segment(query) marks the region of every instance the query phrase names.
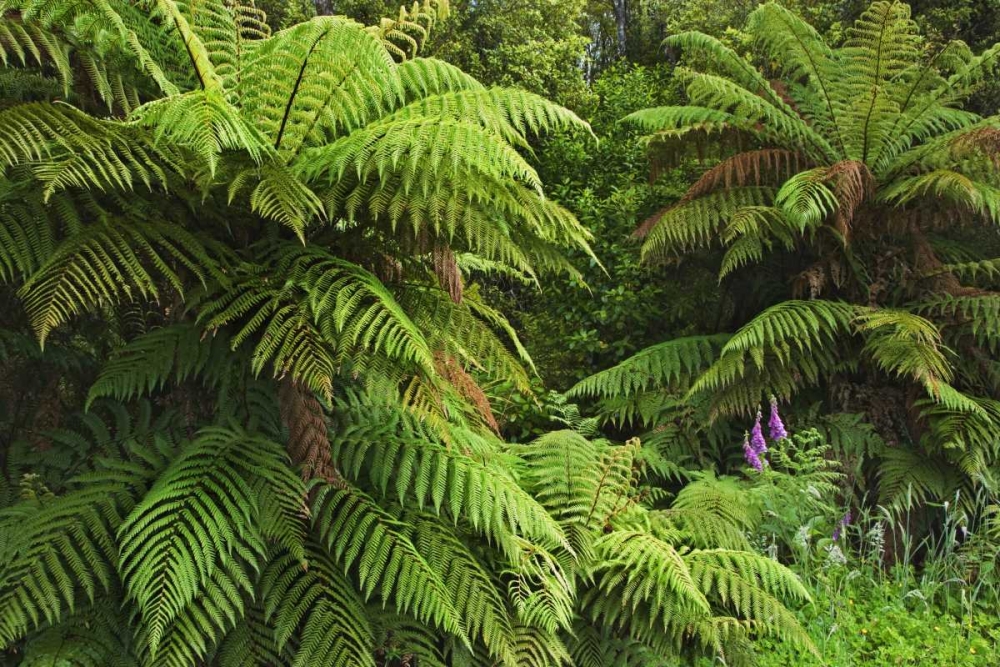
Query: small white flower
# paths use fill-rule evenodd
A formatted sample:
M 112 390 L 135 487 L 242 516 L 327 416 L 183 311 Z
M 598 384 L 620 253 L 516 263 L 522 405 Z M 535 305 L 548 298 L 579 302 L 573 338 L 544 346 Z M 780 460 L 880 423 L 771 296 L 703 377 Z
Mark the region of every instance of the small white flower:
M 808 550 L 810 543 L 810 535 L 808 526 L 802 524 L 798 529 L 794 537 L 794 542 L 796 546 L 803 550 Z
M 827 557 L 823 568 L 827 568 L 835 566 L 842 566 L 846 565 L 847 561 L 846 557 L 838 545 L 834 544 L 826 546 Z
M 885 530 L 883 522 L 875 522 L 866 534 L 866 538 L 870 551 L 880 557 L 884 554 L 885 541 L 884 536 Z

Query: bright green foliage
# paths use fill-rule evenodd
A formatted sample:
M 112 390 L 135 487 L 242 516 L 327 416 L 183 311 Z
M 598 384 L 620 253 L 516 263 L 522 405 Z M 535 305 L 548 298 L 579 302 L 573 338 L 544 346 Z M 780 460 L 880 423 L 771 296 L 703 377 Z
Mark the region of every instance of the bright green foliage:
M 942 497 L 993 481 L 1000 425 L 989 410 L 1000 388 L 993 360 L 997 325 L 992 278 L 995 253 L 989 232 L 1000 220 L 999 117 L 980 117 L 961 106 L 1000 69 L 1000 44 L 975 55 L 962 42 L 950 42 L 928 55 L 906 3 L 882 1 L 872 3 L 848 31 L 843 46 L 832 46 L 809 24 L 777 3 L 763 4 L 749 15 L 745 32 L 762 55 L 761 67 L 714 36 L 688 31 L 666 39 L 692 66 L 678 69 L 687 93 L 686 105 L 645 109 L 627 118 L 647 133 L 646 143 L 655 161 L 676 160 L 691 148 L 718 158 L 677 202 L 642 225 L 643 257 L 648 263 L 722 251 L 719 280 L 740 302 L 739 329 L 711 356 L 677 353 L 709 338 L 679 340 L 649 350 L 578 385 L 574 393 L 611 398 L 610 413 L 662 416 L 665 411 L 635 405 L 645 402 L 686 402 L 704 421 L 752 413 L 770 397 L 822 400 L 828 412 L 864 412 L 871 422 L 886 424 L 879 396 L 887 388 L 910 397 L 898 422 L 880 432 L 885 440 L 913 442 L 913 449 L 895 452 L 908 463 L 899 466 L 887 457 L 881 473 L 882 500 L 896 502 L 912 477 L 921 495 Z M 746 280 L 755 287 L 750 293 L 738 287 Z
M 442 62 L 409 58 L 435 16 L 430 5 L 369 29 L 339 17 L 319 17 L 271 36 L 252 7 L 214 3 L 195 12 L 170 0 L 151 4 L 142 18 L 130 4 L 91 10 L 59 6 L 42 12 L 31 3 L 9 2 L 2 5 L 11 29 L 78 38 L 76 17 L 138 27 L 141 38 L 117 46 L 134 59 L 119 75 L 134 80 L 133 102 L 107 117 L 91 115 L 85 82 L 71 105 L 40 101 L 13 105 L 0 111 L 8 131 L 0 141 L 0 153 L 12 179 L 4 184 L 8 199 L 49 204 L 50 228 L 27 229 L 13 207 L 5 218 L 4 278 L 17 286 L 32 324 L 43 343 L 55 329 L 103 304 L 167 301 L 202 291 L 192 313 L 209 328 L 232 327 L 234 346 L 254 346 L 253 371 L 286 374 L 330 396 L 334 377 L 346 361 L 368 367 L 389 362 L 418 377 L 424 390 L 438 392 L 428 335 L 397 302 L 397 288 L 430 269 L 458 303 L 463 278 L 453 254 L 468 251 L 534 276 L 541 270 L 569 269 L 559 248 L 587 246 L 587 233 L 568 212 L 543 197 L 538 176 L 513 146 L 525 146 L 525 133 L 585 126 L 575 115 L 526 92 L 486 88 Z M 178 203 L 196 196 L 212 201 L 209 216 L 194 217 Z M 160 190 L 169 191 L 177 199 L 161 206 Z M 269 221 L 288 227 L 298 242 L 292 240 Z M 346 257 L 323 249 L 345 249 Z
M 484 663 L 551 665 L 550 658 L 584 650 L 571 628 L 595 633 L 606 623 L 631 638 L 625 651 L 737 655 L 747 637 L 768 634 L 810 644 L 779 599 L 807 600 L 801 585 L 778 563 L 739 546 L 703 548 L 706 538 L 691 519 L 704 516 L 725 527 L 720 536 L 754 528 L 754 521 L 726 507 L 726 492 L 709 485 L 680 497 L 670 510 L 654 510 L 640 499 L 639 443 L 616 446 L 565 430 L 514 448 L 480 436 L 476 454 L 436 450 L 452 465 L 481 466 L 484 458 L 502 459 L 521 474 L 523 489 L 512 480 L 497 485 L 523 497 L 517 502 L 501 494 L 493 503 L 512 518 L 491 525 L 477 512 L 488 496 L 467 485 L 439 482 L 439 473 L 420 474 L 440 489 L 440 503 L 421 508 L 421 495 L 412 496 L 404 473 L 400 496 L 379 494 L 379 476 L 394 482 L 400 468 L 370 463 L 307 493 L 276 443 L 236 428 L 206 427 L 189 440 L 159 444 L 156 456 L 142 446 L 157 436 L 142 428 L 136 436 L 125 421 L 123 437 L 136 444 L 106 460 L 63 495 L 25 501 L 6 510 L 0 522 L 0 541 L 7 551 L 0 622 L 6 645 L 27 637 L 27 655 L 44 651 L 59 637 L 61 651 L 129 664 L 185 665 L 208 664 L 378 664 L 384 626 L 396 650 L 435 663 L 434 655 L 482 654 Z M 332 442 L 352 449 L 356 442 L 380 442 L 391 432 L 433 456 L 433 435 L 405 425 L 408 412 L 372 406 L 370 400 L 345 402 L 331 415 L 337 424 L 351 424 L 343 438 L 331 431 Z M 532 513 L 551 533 L 548 540 L 532 542 L 519 528 Z M 138 611 L 131 622 L 109 616 L 123 604 Z M 116 630 L 79 635 L 81 622 Z M 478 437 L 457 427 L 450 434 L 457 439 Z M 622 649 L 610 644 L 609 659 Z M 32 531 L 21 528 L 30 515 Z
M 501 382 L 529 395 L 532 365 L 513 328 L 471 279 L 486 268 L 534 284 L 558 271 L 578 276 L 566 253 L 593 259 L 586 228 L 544 193 L 528 137 L 552 130 L 590 135 L 578 116 L 531 93 L 484 86 L 453 66 L 417 54 L 446 5 L 427 1 L 369 28 L 343 17 L 320 16 L 273 33 L 253 2 L 0 0 L 0 82 L 0 118 L 0 658 L 4 665 L 310 666 L 315 665 L 558 665 L 654 655 L 664 658 L 747 655 L 750 639 L 767 634 L 801 641 L 804 635 L 778 600 L 803 601 L 792 575 L 740 545 L 698 536 L 686 522 L 648 501 L 639 442 L 619 446 L 563 430 L 527 445 L 508 445 L 498 434 L 494 389 Z M 676 361 L 689 373 L 709 360 L 711 344 L 694 353 L 704 361 Z M 606 633 L 616 636 L 601 647 L 585 642 Z

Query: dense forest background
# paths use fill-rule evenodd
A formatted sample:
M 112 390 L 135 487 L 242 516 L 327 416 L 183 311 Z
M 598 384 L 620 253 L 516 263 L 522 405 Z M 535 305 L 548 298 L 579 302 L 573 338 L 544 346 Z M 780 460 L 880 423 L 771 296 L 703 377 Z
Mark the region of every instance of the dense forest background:
M 885 2 L 690 0 L 427 0 L 403 7 L 383 0 L 0 0 L 0 665 L 777 665 L 995 665 L 1000 654 L 1000 233 L 1000 0 Z
M 616 363 L 652 343 L 691 333 L 736 329 L 747 315 L 733 312 L 734 293 L 720 287 L 713 266 L 673 266 L 666 270 L 642 270 L 632 235 L 639 223 L 658 209 L 680 198 L 700 168 L 687 166 L 661 174 L 652 183 L 647 155 L 639 140 L 643 132 L 620 122 L 626 115 L 643 108 L 676 103 L 683 98 L 682 86 L 671 76 L 679 57 L 662 43 L 667 36 L 693 30 L 713 35 L 745 54 L 753 54 L 752 38 L 742 29 L 756 2 L 544 2 L 450 2 L 450 18 L 433 32 L 423 52 L 457 65 L 484 83 L 519 87 L 542 95 L 574 111 L 591 124 L 599 143 L 586 136 L 548 136 L 535 143 L 538 167 L 552 197 L 569 207 L 595 234 L 595 248 L 606 272 L 595 265 L 579 264 L 584 280 L 577 284 L 549 284 L 544 291 L 497 286 L 510 301 L 505 312 L 514 317 L 548 389 L 563 391 L 590 374 Z M 995 44 L 1000 36 L 1000 18 L 996 2 L 964 0 L 957 2 L 912 2 L 912 15 L 926 39 L 928 53 L 952 40 L 963 40 L 976 53 Z M 309 2 L 262 2 L 273 28 L 319 13 L 344 14 L 367 24 L 396 12 L 395 2 Z M 844 32 L 869 4 L 865 2 L 785 2 L 834 43 L 844 39 Z M 972 98 L 967 108 L 987 116 L 996 112 L 1000 88 L 988 81 Z

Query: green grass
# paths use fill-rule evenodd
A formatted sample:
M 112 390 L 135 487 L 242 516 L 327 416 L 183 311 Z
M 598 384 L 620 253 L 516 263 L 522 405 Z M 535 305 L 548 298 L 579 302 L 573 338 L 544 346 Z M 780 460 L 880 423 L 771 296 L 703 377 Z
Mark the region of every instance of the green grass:
M 995 611 L 979 605 L 963 612 L 929 601 L 921 589 L 889 581 L 880 582 L 868 577 L 858 576 L 837 586 L 831 577 L 818 578 L 811 587 L 815 602 L 798 611 L 798 617 L 824 656 L 822 661 L 782 644 L 764 640 L 759 643 L 758 666 L 763 667 L 821 665 L 839 666 L 861 665 L 884 666 L 920 665 L 979 666 L 996 665 L 1000 651 L 1000 618 Z

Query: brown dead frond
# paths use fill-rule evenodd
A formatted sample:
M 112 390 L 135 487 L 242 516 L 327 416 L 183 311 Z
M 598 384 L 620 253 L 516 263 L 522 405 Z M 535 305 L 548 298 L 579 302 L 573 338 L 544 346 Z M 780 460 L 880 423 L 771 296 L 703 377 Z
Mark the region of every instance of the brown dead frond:
M 832 183 L 834 194 L 838 201 L 838 206 L 835 223 L 838 231 L 844 238 L 848 238 L 855 215 L 860 207 L 872 197 L 876 186 L 874 177 L 866 164 L 860 161 L 852 160 L 845 160 L 836 163 L 827 169 L 825 176 L 826 181 Z
M 460 396 L 471 404 L 487 426 L 495 432 L 499 433 L 499 426 L 492 412 L 492 407 L 486 394 L 475 380 L 453 356 L 438 352 L 435 356 L 435 365 L 437 372 L 453 386 Z
M 757 186 L 768 183 L 778 183 L 798 171 L 810 166 L 808 160 L 798 152 L 781 149 L 761 149 L 740 152 L 725 159 L 707 171 L 689 188 L 678 202 L 656 212 L 641 223 L 633 233 L 635 237 L 642 238 L 649 234 L 663 216 L 674 208 L 720 188 Z
M 720 187 L 727 188 L 751 185 L 757 186 L 771 182 L 779 182 L 808 166 L 806 158 L 797 152 L 783 149 L 762 149 L 739 153 L 724 160 L 704 173 L 688 190 L 680 201 L 685 202 L 713 191 Z
M 449 295 L 453 302 L 460 303 L 462 299 L 463 287 L 461 272 L 453 252 L 449 246 L 442 244 L 436 244 L 432 251 L 433 270 L 438 279 L 440 285 Z
M 913 253 L 915 271 L 918 275 L 925 276 L 931 283 L 931 287 L 934 291 L 946 293 L 952 296 L 972 296 L 980 292 L 977 288 L 962 285 L 957 275 L 946 267 L 935 251 L 933 246 L 921 229 L 914 226 L 911 233 L 911 241 Z
M 287 449 L 293 464 L 300 465 L 303 479 L 307 480 L 319 478 L 333 484 L 343 484 L 343 479 L 332 462 L 327 423 L 325 414 L 321 404 L 312 392 L 298 384 L 286 379 L 280 383 L 278 395 L 281 420 L 288 431 Z
M 636 229 L 633 233 L 633 236 L 637 238 L 645 238 L 656 225 L 662 217 L 676 206 L 678 204 L 674 204 L 658 211 L 644 220 Z
M 755 139 L 751 132 L 743 128 L 737 128 L 726 122 L 709 121 L 688 126 L 681 129 L 664 130 L 651 135 L 646 139 L 650 165 L 650 181 L 654 182 L 665 172 L 676 167 L 684 160 L 692 157 L 702 162 L 708 159 L 721 159 L 730 154 L 744 151 Z
M 824 259 L 812 265 L 800 273 L 793 279 L 792 286 L 793 297 L 797 299 L 816 299 L 821 297 L 827 284 L 828 278 L 828 268 Z
M 1000 128 L 992 127 L 983 127 L 961 134 L 951 144 L 952 153 L 955 158 L 961 158 L 973 154 L 979 154 L 988 158 L 996 169 L 1000 169 Z

